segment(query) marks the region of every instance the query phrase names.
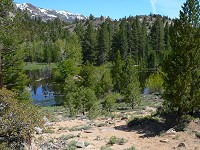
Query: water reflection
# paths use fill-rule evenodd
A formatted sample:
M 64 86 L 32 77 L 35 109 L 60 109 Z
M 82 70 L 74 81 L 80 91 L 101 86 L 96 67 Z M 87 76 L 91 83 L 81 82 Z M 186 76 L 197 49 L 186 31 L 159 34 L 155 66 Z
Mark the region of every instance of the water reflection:
M 28 88 L 32 97 L 34 106 L 35 105 L 43 106 L 62 105 L 64 95 L 60 94 L 62 93 L 62 84 L 57 84 L 53 83 L 52 79 L 50 75 L 50 70 L 48 73 L 48 70 L 36 70 L 32 71 L 29 71 L 28 74 L 31 80 L 29 85 Z

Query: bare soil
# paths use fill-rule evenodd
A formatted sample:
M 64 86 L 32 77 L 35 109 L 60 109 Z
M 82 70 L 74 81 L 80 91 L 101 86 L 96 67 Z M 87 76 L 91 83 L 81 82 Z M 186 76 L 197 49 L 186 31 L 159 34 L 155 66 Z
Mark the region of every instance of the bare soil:
M 200 122 L 197 118 L 195 121 L 190 122 L 184 131 L 176 132 L 170 125 L 166 126 L 166 123 L 158 122 L 154 121 L 152 122 L 140 123 L 130 127 L 127 126 L 128 120 L 136 116 L 146 116 L 157 110 L 152 107 L 147 107 L 142 112 L 122 113 L 128 117 L 124 119 L 119 112 L 114 115 L 117 117 L 111 118 L 107 117 L 103 118 L 98 118 L 92 121 L 84 118 L 79 117 L 75 119 L 68 118 L 64 120 L 61 119 L 55 122 L 51 122 L 47 127 L 53 132 L 49 133 L 36 134 L 32 145 L 32 149 L 45 149 L 44 147 L 42 148 L 41 145 L 45 143 L 50 142 L 54 145 L 58 145 L 48 149 L 66 149 L 58 144 L 62 136 L 73 135 L 73 137 L 65 141 L 64 146 L 65 147 L 73 140 L 78 141 L 82 141 L 88 143 L 86 147 L 82 148 L 78 148 L 78 150 L 100 150 L 102 146 L 109 147 L 114 150 L 123 150 L 134 146 L 136 150 L 196 150 L 200 150 L 200 139 L 195 136 L 196 133 L 200 131 Z M 123 138 L 125 142 L 121 142 L 122 145 L 116 143 L 112 145 L 108 144 L 111 136 L 114 136 L 118 138 Z M 83 128 L 78 131 L 71 131 L 77 127 L 81 128 L 85 125 L 91 127 L 88 129 Z M 61 118 L 61 116 L 57 115 L 56 118 Z

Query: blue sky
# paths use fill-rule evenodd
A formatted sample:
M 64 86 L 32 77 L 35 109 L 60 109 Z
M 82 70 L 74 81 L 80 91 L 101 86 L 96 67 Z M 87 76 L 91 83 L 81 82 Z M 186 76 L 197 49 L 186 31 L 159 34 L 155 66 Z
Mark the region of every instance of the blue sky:
M 20 3 L 25 3 L 27 2 L 39 7 L 44 8 L 60 10 L 65 10 L 74 13 L 79 13 L 88 16 L 92 14 L 97 17 L 101 16 L 109 16 L 114 19 L 118 19 L 126 16 L 145 15 L 152 13 L 169 16 L 169 17 L 174 18 L 179 16 L 179 12 L 183 3 L 186 1 L 184 0 L 15 0 L 15 2 Z

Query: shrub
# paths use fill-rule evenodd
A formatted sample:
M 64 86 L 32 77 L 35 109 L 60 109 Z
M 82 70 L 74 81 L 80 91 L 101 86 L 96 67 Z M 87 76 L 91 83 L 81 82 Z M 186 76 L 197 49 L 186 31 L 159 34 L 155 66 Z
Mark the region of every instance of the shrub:
M 111 112 L 115 110 L 116 108 L 116 100 L 119 98 L 121 98 L 121 95 L 117 93 L 118 94 L 114 93 L 112 93 L 108 94 L 105 98 L 105 99 L 102 104 L 102 105 L 105 111 L 106 109 L 107 112 Z
M 118 138 L 115 136 L 111 136 L 108 142 L 108 144 L 112 145 L 115 144 L 122 145 L 127 141 L 123 138 Z
M 91 126 L 89 125 L 84 125 L 82 126 L 75 126 L 69 129 L 69 131 L 76 131 L 87 130 L 91 129 Z
M 124 145 L 126 142 L 127 141 L 123 138 L 119 138 L 118 137 L 117 142 L 119 145 Z
M 196 137 L 200 139 L 200 132 L 198 132 L 194 135 L 196 135 Z
M 66 150 L 77 150 L 77 149 L 76 145 L 77 141 L 72 140 L 69 144 L 67 148 L 63 149 Z
M 75 135 L 71 134 L 67 135 L 62 135 L 59 139 L 63 141 L 64 140 L 68 140 L 72 138 L 77 137 Z
M 157 72 L 159 73 L 151 74 L 147 80 L 146 81 L 145 86 L 149 88 L 151 93 L 156 92 L 161 92 L 163 89 L 163 83 L 164 81 L 162 77 L 161 73 Z
M 29 103 L 19 103 L 17 99 L 16 100 L 17 94 L 4 88 L 0 90 L 0 138 L 1 136 L 0 143 L 1 147 L 3 143 L 4 147 L 7 143 L 7 146 L 13 149 L 17 149 L 21 147 L 25 143 L 30 144 L 31 139 L 32 137 L 32 133 L 34 133 L 34 128 L 37 127 L 42 127 L 44 122 L 43 118 L 41 114 L 38 109 L 31 104 Z
M 112 145 L 117 143 L 117 138 L 115 136 L 111 136 L 108 142 L 108 144 L 111 144 Z
M 136 150 L 135 146 L 132 146 L 133 147 L 131 147 L 123 150 Z
M 113 149 L 108 146 L 103 146 L 99 149 L 102 150 L 111 150 Z

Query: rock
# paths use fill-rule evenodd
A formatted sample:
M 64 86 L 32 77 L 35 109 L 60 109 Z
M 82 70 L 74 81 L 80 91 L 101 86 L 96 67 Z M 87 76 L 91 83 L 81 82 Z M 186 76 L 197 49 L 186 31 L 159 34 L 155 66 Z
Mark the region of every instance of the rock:
M 51 126 L 52 124 L 45 115 L 43 118 L 45 122 L 44 126 L 45 125 L 46 126 Z
M 123 120 L 127 120 L 129 118 L 126 116 L 124 116 L 120 119 Z
M 198 124 L 199 122 L 200 124 L 200 119 L 198 118 L 193 121 Z
M 45 116 L 43 118 L 45 122 L 49 122 L 48 118 Z
M 77 141 L 76 146 L 78 148 L 85 148 L 85 143 L 82 141 Z
M 60 147 L 52 143 L 50 143 L 51 150 L 52 149 L 56 150 L 54 149 L 60 149 Z
M 176 134 L 176 132 L 174 128 L 169 129 L 166 133 L 168 135 L 172 135 Z
M 89 150 L 94 150 L 95 148 L 95 146 L 93 145 L 89 145 L 84 149 Z
M 115 131 L 115 129 L 113 128 L 104 128 L 100 130 L 104 132 L 109 131 Z
M 186 147 L 184 143 L 180 143 L 177 147 L 179 148 L 184 147 L 185 148 Z
M 108 124 L 114 124 L 114 122 L 113 121 L 109 121 Z
M 93 133 L 93 131 L 91 130 L 84 130 L 85 133 Z
M 42 134 L 43 129 L 42 129 L 39 127 L 35 127 L 36 134 Z
M 169 140 L 168 139 L 164 139 L 159 141 L 162 143 L 169 143 Z

